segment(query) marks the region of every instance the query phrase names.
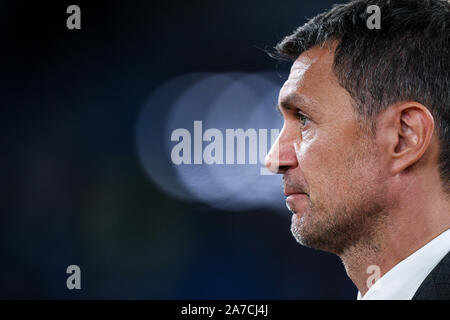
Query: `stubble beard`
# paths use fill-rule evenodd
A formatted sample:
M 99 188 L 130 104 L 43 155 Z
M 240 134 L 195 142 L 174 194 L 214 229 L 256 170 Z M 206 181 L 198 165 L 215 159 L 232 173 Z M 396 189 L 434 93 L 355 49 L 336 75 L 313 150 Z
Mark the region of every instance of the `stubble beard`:
M 308 208 L 302 214 L 300 218 L 291 224 L 291 231 L 296 240 L 301 244 L 305 246 L 342 255 L 350 248 L 364 243 L 366 247 L 369 246 L 376 250 L 376 238 L 387 223 L 388 211 L 388 205 L 386 192 L 379 174 L 375 171 L 377 158 L 373 148 L 365 146 L 349 157 L 346 165 L 348 172 L 352 172 L 353 177 L 349 180 L 345 177 L 338 178 L 332 185 L 339 186 L 345 183 L 348 187 L 338 196 L 338 188 L 334 187 L 322 192 L 318 198 L 310 195 Z
M 311 204 L 301 217 L 296 222 L 291 225 L 291 231 L 296 240 L 303 245 L 309 247 L 334 253 L 341 256 L 346 250 L 362 242 L 375 245 L 375 238 L 378 230 L 385 220 L 386 212 L 384 207 L 377 202 L 366 199 L 360 199 L 364 200 L 357 203 L 353 202 L 351 205 L 341 204 L 334 208 L 329 209 Z

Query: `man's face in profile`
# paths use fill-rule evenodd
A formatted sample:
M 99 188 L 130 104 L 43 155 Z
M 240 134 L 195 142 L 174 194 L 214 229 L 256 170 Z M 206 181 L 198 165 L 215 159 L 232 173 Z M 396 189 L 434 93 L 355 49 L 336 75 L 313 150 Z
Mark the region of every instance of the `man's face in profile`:
M 266 165 L 272 170 L 284 174 L 284 192 L 287 197 L 286 204 L 293 213 L 291 230 L 295 238 L 304 245 L 340 254 L 359 239 L 363 238 L 382 220 L 381 216 L 387 207 L 388 199 L 385 184 L 386 171 L 377 150 L 376 137 L 369 132 L 368 124 L 359 119 L 353 105 L 353 100 L 347 91 L 340 86 L 333 72 L 333 51 L 326 46 L 322 48 L 315 47 L 301 54 L 292 66 L 288 80 L 284 83 L 279 96 L 279 107 L 284 119 L 284 125 L 279 137 L 268 156 Z

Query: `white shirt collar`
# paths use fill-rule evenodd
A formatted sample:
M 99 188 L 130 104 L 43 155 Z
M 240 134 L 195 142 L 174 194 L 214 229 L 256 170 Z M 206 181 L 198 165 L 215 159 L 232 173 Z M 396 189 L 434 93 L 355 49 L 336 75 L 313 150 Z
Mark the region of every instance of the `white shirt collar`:
M 363 297 L 359 291 L 357 298 L 359 300 L 411 300 L 417 290 L 426 277 L 450 250 L 450 229 L 448 229 L 396 265 L 371 286 Z

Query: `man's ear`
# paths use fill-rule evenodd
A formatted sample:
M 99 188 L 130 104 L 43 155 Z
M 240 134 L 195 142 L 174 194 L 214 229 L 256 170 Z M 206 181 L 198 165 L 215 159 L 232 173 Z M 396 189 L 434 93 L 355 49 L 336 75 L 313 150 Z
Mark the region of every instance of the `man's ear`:
M 380 141 L 383 146 L 383 151 L 388 158 L 389 168 L 393 176 L 410 167 L 419 161 L 427 150 L 433 135 L 434 129 L 434 120 L 429 110 L 423 105 L 417 102 L 403 102 L 392 106 L 380 115 L 377 120 L 377 136 L 379 132 Z

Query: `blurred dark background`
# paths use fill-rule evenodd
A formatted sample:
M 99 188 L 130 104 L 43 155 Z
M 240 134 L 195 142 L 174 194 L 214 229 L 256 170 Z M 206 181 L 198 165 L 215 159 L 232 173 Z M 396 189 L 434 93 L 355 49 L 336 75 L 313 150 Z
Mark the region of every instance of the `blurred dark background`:
M 267 70 L 289 71 L 289 64 L 279 64 L 264 53 L 263 49 L 272 47 L 284 36 L 311 17 L 330 7 L 335 0 L 295 1 L 88 1 L 19 1 L 2 1 L 0 8 L 1 70 L 0 163 L 1 213 L 0 298 L 85 299 L 355 299 L 357 290 L 347 276 L 340 260 L 336 256 L 297 245 L 290 232 L 290 215 L 263 208 L 257 210 L 232 212 L 215 209 L 199 202 L 186 202 L 170 197 L 148 179 L 137 156 L 135 141 L 136 121 L 142 106 L 152 91 L 166 81 L 181 74 L 196 72 L 255 72 Z M 72 4 L 80 5 L 82 30 L 73 31 L 66 29 L 66 8 Z M 82 290 L 67 290 L 66 285 L 66 267 L 72 264 L 80 265 Z M 154 109 L 154 118 L 163 117 L 166 110 L 162 106 Z

